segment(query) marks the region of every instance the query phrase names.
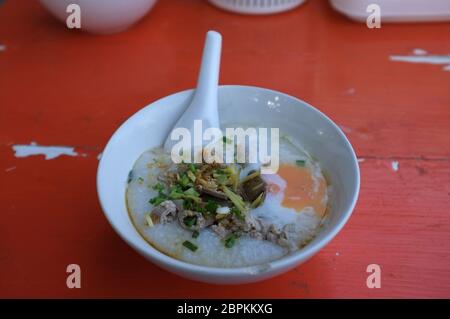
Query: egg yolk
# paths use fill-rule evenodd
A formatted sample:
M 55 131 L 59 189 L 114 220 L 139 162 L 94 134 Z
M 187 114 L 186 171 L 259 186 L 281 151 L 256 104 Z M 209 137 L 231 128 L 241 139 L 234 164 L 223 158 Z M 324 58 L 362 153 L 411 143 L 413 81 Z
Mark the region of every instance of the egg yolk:
M 327 187 L 325 179 L 322 177 L 313 176 L 310 168 L 306 167 L 302 167 L 294 165 L 285 164 L 280 166 L 278 173 L 278 175 L 286 181 L 286 187 L 282 204 L 285 207 L 295 209 L 298 213 L 306 207 L 312 207 L 317 215 L 321 217 L 325 214 L 326 206 L 323 202 L 323 200 L 326 194 Z M 278 193 L 281 189 L 276 185 L 269 185 L 269 191 L 273 193 Z

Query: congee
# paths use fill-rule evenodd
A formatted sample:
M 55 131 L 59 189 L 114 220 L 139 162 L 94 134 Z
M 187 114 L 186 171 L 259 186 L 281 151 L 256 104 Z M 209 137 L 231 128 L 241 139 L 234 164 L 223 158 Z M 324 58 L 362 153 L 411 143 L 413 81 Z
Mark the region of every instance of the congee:
M 228 164 L 210 163 L 190 164 L 186 163 L 174 164 L 170 156 L 160 148 L 148 150 L 139 157 L 129 175 L 126 196 L 129 215 L 136 229 L 147 242 L 161 252 L 180 260 L 194 264 L 215 267 L 241 267 L 261 264 L 273 261 L 302 248 L 314 238 L 326 220 L 328 200 L 331 188 L 327 183 L 318 162 L 314 159 L 297 143 L 288 137 L 282 137 L 279 144 L 280 157 L 279 168 L 276 174 L 261 174 L 261 166 L 254 164 Z

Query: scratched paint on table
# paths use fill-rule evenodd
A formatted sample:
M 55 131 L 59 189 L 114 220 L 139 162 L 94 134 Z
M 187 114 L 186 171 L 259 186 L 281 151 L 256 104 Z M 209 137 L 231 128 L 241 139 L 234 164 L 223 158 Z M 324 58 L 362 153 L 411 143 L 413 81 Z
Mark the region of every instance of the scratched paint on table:
M 345 94 L 347 95 L 351 95 L 355 94 L 356 90 L 355 88 L 348 88 L 350 89 L 346 90 Z
M 77 156 L 81 154 L 75 152 L 74 147 L 62 146 L 43 146 L 33 142 L 28 145 L 13 145 L 12 147 L 15 153 L 15 157 L 21 158 L 24 157 L 40 155 L 44 155 L 46 160 L 51 160 L 63 155 L 72 156 Z
M 443 70 L 446 71 L 450 71 L 450 55 L 428 55 L 428 51 L 418 48 L 413 50 L 413 55 L 391 55 L 390 58 L 391 61 L 401 62 L 414 63 L 420 63 L 436 65 L 444 65 Z
M 392 161 L 391 164 L 392 170 L 396 172 L 399 170 L 399 162 L 397 161 Z
M 423 49 L 417 48 L 413 50 L 413 54 L 416 55 L 425 55 L 429 53 L 425 50 Z

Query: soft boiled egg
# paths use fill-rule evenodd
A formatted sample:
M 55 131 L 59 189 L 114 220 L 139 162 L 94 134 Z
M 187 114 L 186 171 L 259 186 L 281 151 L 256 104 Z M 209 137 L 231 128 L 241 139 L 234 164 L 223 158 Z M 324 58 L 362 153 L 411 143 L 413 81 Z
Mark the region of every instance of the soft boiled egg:
M 281 164 L 277 174 L 268 174 L 262 176 L 267 184 L 267 191 L 264 203 L 259 207 L 253 210 L 252 214 L 270 223 L 275 224 L 281 228 L 288 224 L 296 224 L 307 216 L 315 221 L 319 221 L 325 216 L 328 198 L 327 193 L 327 184 L 317 164 L 307 161 L 301 161 L 301 165 L 294 163 L 287 163 Z
M 286 183 L 283 195 L 282 206 L 295 209 L 298 213 L 307 207 L 312 207 L 314 211 L 319 217 L 323 217 L 326 211 L 327 187 L 326 182 L 322 175 L 313 166 L 285 164 L 280 166 L 278 174 Z

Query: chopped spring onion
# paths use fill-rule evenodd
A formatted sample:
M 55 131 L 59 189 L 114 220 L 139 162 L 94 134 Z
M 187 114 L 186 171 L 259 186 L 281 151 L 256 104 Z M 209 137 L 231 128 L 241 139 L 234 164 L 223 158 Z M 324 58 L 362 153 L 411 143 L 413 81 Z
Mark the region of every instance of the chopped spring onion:
M 197 216 L 186 216 L 183 220 L 183 222 L 187 227 L 191 227 L 195 225 L 196 225 L 197 221 Z
M 235 207 L 234 206 L 231 210 L 231 213 L 237 217 L 237 218 L 241 220 L 245 220 L 245 216 Z
M 189 177 L 185 174 L 184 174 L 180 177 L 179 184 L 183 187 L 185 187 L 189 185 L 190 181 Z
M 172 189 L 169 195 L 170 198 L 173 199 L 181 199 L 183 196 L 183 192 L 182 194 L 179 190 L 175 189 Z
M 233 233 L 226 238 L 225 237 L 224 243 L 226 248 L 230 248 L 234 246 L 238 237 L 237 235 Z
M 219 205 L 217 204 L 218 203 L 212 200 L 209 200 L 205 206 L 206 211 L 210 213 L 216 213 L 216 211 Z
M 208 188 L 213 189 L 217 188 L 217 184 L 213 181 L 207 181 L 200 177 L 196 179 L 198 180 L 197 181 L 204 187 Z
M 232 164 L 233 170 L 234 173 L 230 177 L 232 181 L 233 190 L 236 191 L 238 187 L 239 183 L 240 175 L 240 168 L 236 165 Z
M 241 213 L 245 212 L 246 210 L 245 204 L 241 197 L 229 189 L 225 186 L 222 186 L 222 188 L 224 192 L 230 200 L 236 207 Z
M 154 184 L 153 189 L 159 192 L 160 193 L 164 191 L 164 186 L 161 184 L 159 183 L 155 185 Z
M 190 198 L 188 197 L 183 201 L 183 205 L 184 209 L 190 210 L 202 213 L 207 213 L 206 208 L 202 207 L 199 201 L 194 200 L 194 198 Z M 196 199 L 201 199 L 198 197 L 196 197 Z
M 223 185 L 227 183 L 228 180 L 228 176 L 224 175 L 219 175 L 215 178 L 217 178 L 218 183 Z
M 296 160 L 296 165 L 302 167 L 304 167 L 306 162 L 305 160 Z
M 163 194 L 161 194 L 149 200 L 149 203 L 155 206 L 157 206 L 159 205 L 167 199 L 167 196 Z
M 189 170 L 190 171 L 186 171 L 188 172 L 186 173 L 189 178 L 192 182 L 195 182 L 196 181 L 196 177 L 193 172 Z
M 183 246 L 194 252 L 199 248 L 191 242 L 186 240 L 186 241 L 183 242 Z
M 197 197 L 200 195 L 196 190 L 195 192 L 195 189 L 191 187 L 192 188 L 190 188 L 183 192 L 184 194 L 185 195 Z
M 199 235 L 199 233 L 196 229 L 192 234 L 192 238 L 197 238 Z

